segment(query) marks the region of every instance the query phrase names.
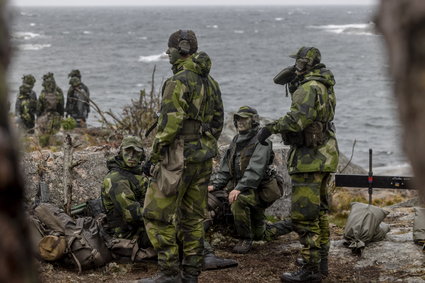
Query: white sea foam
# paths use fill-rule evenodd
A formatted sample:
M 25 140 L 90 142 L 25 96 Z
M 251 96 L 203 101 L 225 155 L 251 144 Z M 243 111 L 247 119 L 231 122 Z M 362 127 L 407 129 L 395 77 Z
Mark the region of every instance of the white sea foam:
M 208 28 L 212 28 L 217 29 L 218 27 L 218 25 L 209 25 L 205 26 Z
M 91 34 L 93 32 L 89 31 L 83 31 L 83 34 Z
M 140 39 L 145 40 L 149 39 L 147 38 L 149 37 L 143 36 L 141 37 L 140 38 Z
M 51 44 L 21 44 L 17 47 L 21 50 L 40 50 L 42 49 L 51 47 Z
M 234 33 L 238 34 L 242 34 L 245 32 L 242 30 L 234 30 Z
M 36 24 L 34 23 L 30 23 L 30 26 L 36 26 Z
M 165 52 L 157 55 L 141 56 L 140 56 L 138 60 L 139 62 L 143 62 L 147 63 L 152 62 L 156 62 L 166 60 L 168 59 L 168 55 Z
M 281 17 L 277 17 L 276 19 L 275 17 L 275 21 L 281 21 L 285 19 Z
M 335 25 L 325 25 L 313 26 L 309 26 L 309 28 L 320 29 L 333 33 L 340 34 L 344 33 L 345 34 L 366 35 L 375 35 L 375 24 L 371 22 L 371 23 L 361 24 L 357 24 Z
M 16 32 L 12 34 L 12 38 L 18 39 L 22 39 L 27 40 L 40 36 L 41 35 L 37 33 L 27 32 Z

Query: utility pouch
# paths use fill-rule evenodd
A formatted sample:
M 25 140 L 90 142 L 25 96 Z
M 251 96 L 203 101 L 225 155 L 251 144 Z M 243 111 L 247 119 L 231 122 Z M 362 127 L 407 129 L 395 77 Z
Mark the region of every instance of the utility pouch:
M 324 142 L 325 137 L 324 132 L 324 128 L 323 123 L 319 122 L 314 122 L 305 128 L 303 132 L 304 136 L 304 143 L 306 147 L 316 147 L 322 145 Z
M 162 159 L 155 167 L 153 174 L 159 189 L 165 196 L 171 196 L 176 194 L 182 177 L 184 166 L 184 141 L 182 138 L 178 138 L 169 146 L 165 152 L 163 161 Z

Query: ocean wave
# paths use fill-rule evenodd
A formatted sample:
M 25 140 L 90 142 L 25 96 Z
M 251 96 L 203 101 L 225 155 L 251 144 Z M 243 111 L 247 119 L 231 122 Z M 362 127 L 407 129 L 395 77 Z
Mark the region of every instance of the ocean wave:
M 42 49 L 51 47 L 51 44 L 21 44 L 17 46 L 21 50 L 40 50 Z
M 93 32 L 89 31 L 83 31 L 83 34 L 91 34 Z
M 244 32 L 244 30 L 234 30 L 234 33 L 239 34 L 243 34 Z
M 277 17 L 273 20 L 278 21 L 282 21 L 285 19 L 281 17 Z
M 28 40 L 33 38 L 38 37 L 41 35 L 37 33 L 27 32 L 16 32 L 12 34 L 12 38 L 17 39 L 21 39 Z
M 208 28 L 212 28 L 217 29 L 218 27 L 218 25 L 209 25 L 205 26 Z
M 147 63 L 152 62 L 156 62 L 166 60 L 168 59 L 168 55 L 165 53 L 160 53 L 162 54 L 154 55 L 144 56 L 140 56 L 138 60 L 139 62 L 143 62 Z
M 36 23 L 31 23 L 28 25 L 32 26 L 36 26 Z
M 372 22 L 369 23 L 361 24 L 356 24 L 334 25 L 325 25 L 313 26 L 309 26 L 309 28 L 320 29 L 324 30 L 328 32 L 339 34 L 343 33 L 345 34 L 366 35 L 376 35 L 375 24 Z
M 22 16 L 33 17 L 35 17 L 39 15 L 31 13 L 25 12 L 20 12 L 21 17 Z

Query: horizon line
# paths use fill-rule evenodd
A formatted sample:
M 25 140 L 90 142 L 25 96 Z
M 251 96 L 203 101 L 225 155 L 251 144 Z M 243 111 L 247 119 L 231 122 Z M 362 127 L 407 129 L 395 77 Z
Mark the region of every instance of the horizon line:
M 272 7 L 281 6 L 301 7 L 310 6 L 376 6 L 376 4 L 342 4 L 331 3 L 327 4 L 320 5 L 316 4 L 219 4 L 215 5 L 207 4 L 198 4 L 194 5 L 192 4 L 174 5 L 164 4 L 148 5 L 150 4 L 144 5 L 125 4 L 109 5 L 96 5 L 90 4 L 84 5 L 78 4 L 80 5 L 45 5 L 41 4 L 37 5 L 17 4 L 10 4 L 10 7 L 55 7 L 114 7 L 220 7 L 224 6 L 229 7 L 250 7 L 254 6 L 261 7 L 265 7 L 274 6 Z

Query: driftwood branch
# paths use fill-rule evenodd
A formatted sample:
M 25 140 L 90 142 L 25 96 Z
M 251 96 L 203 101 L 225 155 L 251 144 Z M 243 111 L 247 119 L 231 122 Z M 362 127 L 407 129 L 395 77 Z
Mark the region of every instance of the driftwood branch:
M 64 155 L 63 175 L 64 181 L 64 208 L 65 212 L 69 215 L 71 215 L 72 197 L 72 178 L 73 158 L 73 154 L 74 148 L 72 144 L 72 139 L 68 133 L 65 138 L 63 147 Z

